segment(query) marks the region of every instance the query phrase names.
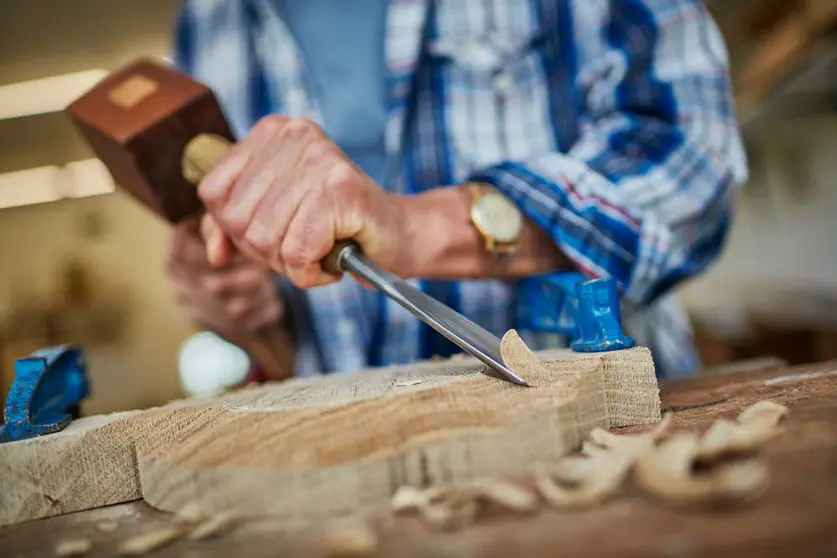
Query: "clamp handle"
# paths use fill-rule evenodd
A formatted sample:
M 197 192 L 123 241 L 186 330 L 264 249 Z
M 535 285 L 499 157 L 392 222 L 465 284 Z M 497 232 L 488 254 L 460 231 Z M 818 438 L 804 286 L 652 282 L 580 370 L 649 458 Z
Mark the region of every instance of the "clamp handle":
M 526 278 L 519 282 L 521 309 L 518 317 L 521 329 L 542 332 L 565 334 L 571 336 L 571 349 L 578 352 L 602 352 L 629 348 L 635 345 L 634 339 L 624 334 L 621 324 L 621 312 L 616 281 L 609 278 L 588 279 L 578 272 L 555 272 Z
M 0 426 L 0 443 L 21 440 L 60 431 L 71 422 L 72 416 L 67 412 L 89 394 L 89 385 L 83 351 L 78 347 L 64 345 L 36 351 L 29 356 L 17 359 L 15 363 L 15 378 L 8 394 L 4 411 L 5 425 Z

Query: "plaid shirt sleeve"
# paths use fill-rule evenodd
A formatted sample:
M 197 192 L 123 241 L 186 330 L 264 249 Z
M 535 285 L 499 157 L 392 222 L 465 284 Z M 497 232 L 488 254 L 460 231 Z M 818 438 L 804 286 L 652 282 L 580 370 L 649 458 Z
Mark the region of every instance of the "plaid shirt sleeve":
M 729 225 L 737 187 L 746 177 L 746 163 L 734 116 L 724 43 L 701 1 L 614 0 L 597 41 L 576 38 L 576 58 L 581 86 L 579 135 L 567 153 L 552 152 L 524 161 L 508 161 L 476 173 L 470 179 L 491 183 L 512 199 L 532 221 L 543 227 L 578 268 L 590 276 L 610 276 L 617 280 L 627 302 L 642 304 L 655 300 L 681 281 L 700 272 L 719 255 Z

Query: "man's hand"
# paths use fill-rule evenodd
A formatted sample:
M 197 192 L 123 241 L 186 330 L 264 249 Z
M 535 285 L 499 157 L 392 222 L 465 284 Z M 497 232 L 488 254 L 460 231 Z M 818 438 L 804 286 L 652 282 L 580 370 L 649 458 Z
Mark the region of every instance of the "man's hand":
M 403 197 L 387 193 L 351 162 L 317 125 L 307 120 L 274 115 L 263 118 L 245 139 L 232 147 L 198 186 L 198 194 L 213 218 L 203 223 L 209 256 L 215 264 L 225 264 L 237 251 L 255 258 L 278 273 L 283 273 L 299 287 L 308 288 L 332 282 L 338 278 L 323 272 L 320 263 L 339 239 L 353 239 L 368 257 L 393 273 L 409 276 L 408 229 Z
M 247 336 L 267 326 L 278 324 L 282 313 L 282 305 L 268 270 L 264 267 L 241 255 L 231 256 L 223 266 L 213 267 L 207 260 L 207 250 L 194 221 L 176 225 L 169 251 L 167 269 L 174 283 L 176 295 L 189 316 L 194 322 L 212 330 L 236 343 L 240 343 Z

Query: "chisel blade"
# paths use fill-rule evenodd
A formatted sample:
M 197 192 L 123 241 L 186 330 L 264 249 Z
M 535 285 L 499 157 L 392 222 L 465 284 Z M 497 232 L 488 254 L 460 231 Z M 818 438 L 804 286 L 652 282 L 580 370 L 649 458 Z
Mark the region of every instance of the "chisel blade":
M 389 272 L 381 269 L 366 258 L 354 244 L 348 244 L 337 254 L 337 265 L 341 270 L 354 273 L 371 284 L 461 348 L 487 365 L 486 374 L 521 386 L 528 386 L 525 380 L 506 366 L 503 361 L 500 348 L 500 339 L 477 324 Z

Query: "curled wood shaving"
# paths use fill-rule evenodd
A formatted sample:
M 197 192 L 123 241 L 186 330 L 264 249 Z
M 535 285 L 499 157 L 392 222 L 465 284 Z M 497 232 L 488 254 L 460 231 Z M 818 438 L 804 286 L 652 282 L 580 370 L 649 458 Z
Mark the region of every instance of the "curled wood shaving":
M 101 522 L 96 525 L 97 529 L 103 532 L 112 532 L 116 530 L 118 526 L 118 522 L 111 520 L 106 520 Z
M 745 409 L 735 422 L 723 419 L 716 420 L 701 438 L 698 456 L 702 461 L 711 461 L 728 454 L 753 452 L 762 448 L 766 442 L 775 436 L 780 432 L 778 425 L 788 411 L 787 407 L 768 401 L 762 401 Z
M 651 430 L 637 434 L 616 434 L 597 427 L 589 434 L 590 442 L 598 447 L 614 451 L 627 452 L 634 456 L 645 451 L 666 436 L 671 426 L 673 418 L 673 413 L 665 413 L 659 423 Z M 591 447 L 587 444 L 586 449 L 590 451 Z
M 428 526 L 435 529 L 446 530 L 458 529 L 471 524 L 478 518 L 485 504 L 493 504 L 513 513 L 530 513 L 538 507 L 538 499 L 535 494 L 515 484 L 497 479 L 479 479 L 474 481 L 455 486 L 439 487 L 422 490 L 407 486 L 402 487 L 394 494 L 391 504 L 392 510 L 397 513 L 411 511 L 417 512 Z
M 391 508 L 393 512 L 400 513 L 419 510 L 420 508 L 429 504 L 430 500 L 425 491 L 420 490 L 414 487 L 407 485 L 403 485 L 396 491 L 391 500 Z
M 694 471 L 700 455 L 701 439 L 693 433 L 678 433 L 663 441 L 660 445 L 641 457 L 635 467 L 635 478 L 638 485 L 651 494 L 665 501 L 676 504 L 717 503 L 748 500 L 761 494 L 769 485 L 769 477 L 766 465 L 760 457 L 754 456 L 735 461 L 721 463 L 702 471 Z
M 238 518 L 236 515 L 230 512 L 221 512 L 207 519 L 198 525 L 190 532 L 189 537 L 192 540 L 202 540 L 214 536 L 231 527 Z
M 457 530 L 470 525 L 475 522 L 481 510 L 481 505 L 477 500 L 471 499 L 456 503 L 458 505 L 432 504 L 422 507 L 420 511 L 422 518 L 429 527 L 440 530 Z
M 205 519 L 206 515 L 200 505 L 196 502 L 190 502 L 185 505 L 176 512 L 175 517 L 176 521 L 184 523 L 197 523 Z
M 780 404 L 768 400 L 759 402 L 749 407 L 742 412 L 737 419 L 738 423 L 745 425 L 759 425 L 765 427 L 769 426 L 775 428 L 788 413 L 788 408 Z
M 120 556 L 131 556 L 142 555 L 162 547 L 178 538 L 182 533 L 181 528 L 176 525 L 170 525 L 159 529 L 128 538 L 120 544 L 118 551 Z
M 534 511 L 538 505 L 538 498 L 534 493 L 517 485 L 503 480 L 495 479 L 482 479 L 474 482 L 472 485 L 477 497 L 491 503 L 498 505 L 507 510 L 516 513 L 529 513 Z
M 584 456 L 570 456 L 563 459 L 554 467 L 539 466 L 535 472 L 536 485 L 543 498 L 552 506 L 560 509 L 585 507 L 597 504 L 615 495 L 621 488 L 635 463 L 643 453 L 653 449 L 655 443 L 661 439 L 669 429 L 672 418 L 670 414 L 666 414 L 654 429 L 640 434 L 618 435 L 599 429 L 592 430 L 589 441 L 582 447 Z
M 326 530 L 324 538 L 326 556 L 330 558 L 346 558 L 367 556 L 373 553 L 378 545 L 378 538 L 375 532 L 366 522 L 356 518 L 344 518 L 332 522 Z
M 600 503 L 614 495 L 622 485 L 632 463 L 628 454 L 615 452 L 611 455 L 601 455 L 597 457 L 584 459 L 583 468 L 581 463 L 562 469 L 549 468 L 542 466 L 535 469 L 535 480 L 537 489 L 549 505 L 559 509 L 580 508 L 594 505 Z
M 59 542 L 55 548 L 55 556 L 64 558 L 76 556 L 81 556 L 89 552 L 92 548 L 92 544 L 90 540 L 82 538 L 70 539 Z

